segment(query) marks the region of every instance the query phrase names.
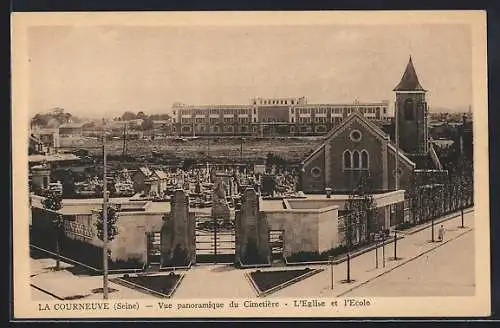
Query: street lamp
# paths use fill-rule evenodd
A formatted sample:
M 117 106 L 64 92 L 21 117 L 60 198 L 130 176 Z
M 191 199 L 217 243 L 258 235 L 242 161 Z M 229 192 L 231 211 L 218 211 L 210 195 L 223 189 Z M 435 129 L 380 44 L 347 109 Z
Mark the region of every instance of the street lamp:
M 329 257 L 331 276 L 331 290 L 335 289 L 334 288 L 334 268 L 333 263 L 334 257 L 332 256 Z
M 397 257 L 397 231 L 398 230 L 394 229 L 394 260 L 395 260 L 399 259 Z
M 382 238 L 382 254 L 383 264 L 383 268 L 385 268 L 385 234 L 383 231 Z

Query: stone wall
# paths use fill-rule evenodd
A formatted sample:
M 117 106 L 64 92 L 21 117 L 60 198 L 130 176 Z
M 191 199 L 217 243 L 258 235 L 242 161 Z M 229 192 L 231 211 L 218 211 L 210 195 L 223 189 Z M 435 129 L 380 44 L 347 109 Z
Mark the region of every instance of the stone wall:
M 339 242 L 338 237 L 338 208 L 330 208 L 332 209 L 325 210 L 318 213 L 318 251 L 322 252 L 338 246 Z
M 117 224 L 118 233 L 114 240 L 110 243 L 111 257 L 114 260 L 129 260 L 136 259 L 143 263 L 147 263 L 147 233 L 160 231 L 164 222 L 162 221 L 163 213 L 143 212 L 119 212 Z
M 272 230 L 284 230 L 283 245 L 283 252 L 284 256 L 288 256 L 294 253 L 304 251 L 314 251 L 318 250 L 318 222 L 316 216 L 306 211 L 281 211 L 265 212 L 264 214 Z

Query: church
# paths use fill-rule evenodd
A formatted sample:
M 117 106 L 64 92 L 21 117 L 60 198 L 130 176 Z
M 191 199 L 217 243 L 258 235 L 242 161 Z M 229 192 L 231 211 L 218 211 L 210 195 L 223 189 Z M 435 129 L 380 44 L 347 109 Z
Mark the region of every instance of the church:
M 395 94 L 395 105 L 394 132 L 392 136 L 356 110 L 338 126 L 331 130 L 325 137 L 324 142 L 301 163 L 301 188 L 304 193 L 315 194 L 323 194 L 328 189 L 334 194 L 349 194 L 357 187 L 363 177 L 369 177 L 371 193 L 380 193 L 397 190 L 407 190 L 415 177 L 419 175 L 432 174 L 442 175 L 446 174 L 430 140 L 428 132 L 428 106 L 426 98 L 427 91 L 420 84 L 411 56 L 400 81 L 393 90 Z

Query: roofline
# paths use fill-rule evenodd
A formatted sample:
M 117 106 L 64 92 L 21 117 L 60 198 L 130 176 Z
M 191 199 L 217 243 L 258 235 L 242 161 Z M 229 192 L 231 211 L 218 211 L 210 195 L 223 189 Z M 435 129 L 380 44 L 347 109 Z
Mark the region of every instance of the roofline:
M 422 90 L 400 90 L 396 88 L 392 90 L 397 93 L 395 94 L 402 93 L 410 93 L 410 94 L 425 93 L 429 91 L 427 90 L 422 88 Z
M 405 156 L 403 151 L 400 149 L 399 148 L 398 154 L 400 157 L 404 159 L 407 163 L 408 164 L 414 169 L 416 168 L 416 163 L 415 163 L 409 159 L 409 158 Z M 388 143 L 388 148 L 389 148 L 396 153 L 396 147 L 392 143 Z
M 300 163 L 303 165 L 308 161 L 311 159 L 319 152 L 325 147 L 325 143 L 324 141 L 321 145 L 308 156 L 302 161 Z
M 339 131 L 345 128 L 356 116 L 360 118 L 361 122 L 365 123 L 369 128 L 373 129 L 375 133 L 379 135 L 383 140 L 389 140 L 389 136 L 388 136 L 379 128 L 373 123 L 371 122 L 366 118 L 358 111 L 353 111 L 347 118 L 342 121 L 342 123 L 325 135 L 324 140 L 326 140 L 330 138 L 336 134 Z

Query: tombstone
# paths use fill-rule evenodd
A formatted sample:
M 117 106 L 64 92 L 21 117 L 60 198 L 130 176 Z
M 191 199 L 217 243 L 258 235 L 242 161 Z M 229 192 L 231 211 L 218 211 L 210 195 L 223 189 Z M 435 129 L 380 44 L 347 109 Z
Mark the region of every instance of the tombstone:
M 256 192 L 253 188 L 247 188 L 242 196 L 241 206 L 236 216 L 235 232 L 236 236 L 236 262 L 240 261 L 243 264 L 268 264 L 270 259 L 268 228 L 267 222 L 260 212 L 259 205 L 259 198 Z
M 216 182 L 213 190 L 212 197 L 212 207 L 211 214 L 213 218 L 221 218 L 225 222 L 229 221 L 230 217 L 230 210 L 226 198 L 226 186 L 220 178 Z
M 194 213 L 189 213 L 189 198 L 183 190 L 177 189 L 172 196 L 171 201 L 171 212 L 164 217 L 165 221 L 162 228 L 161 237 L 161 242 L 162 260 L 163 266 L 182 266 L 187 264 L 195 259 L 195 239 L 194 235 L 195 229 L 195 218 Z

